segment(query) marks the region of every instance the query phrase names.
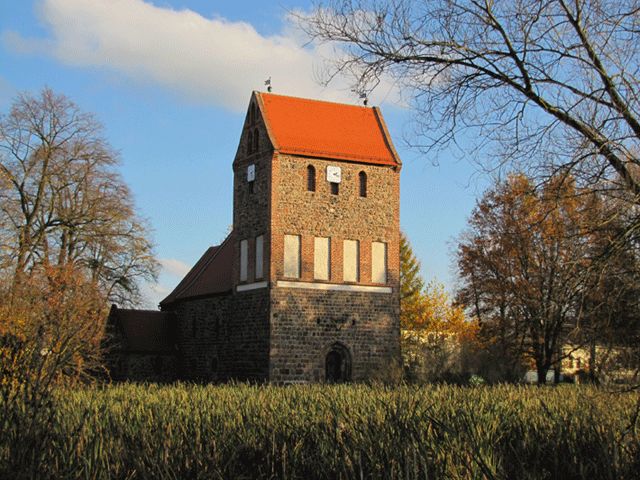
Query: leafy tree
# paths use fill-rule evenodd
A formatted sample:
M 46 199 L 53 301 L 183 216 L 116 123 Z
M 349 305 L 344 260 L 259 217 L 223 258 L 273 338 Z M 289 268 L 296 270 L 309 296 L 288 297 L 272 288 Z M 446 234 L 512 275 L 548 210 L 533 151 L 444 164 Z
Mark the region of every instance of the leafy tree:
M 45 89 L 37 96 L 23 94 L 18 96 L 7 115 L 0 116 L 0 241 L 4 246 L 0 262 L 0 273 L 17 288 L 19 283 L 40 268 L 69 266 L 91 280 L 105 298 L 122 304 L 135 303 L 140 299 L 139 280 L 156 278 L 157 263 L 153 256 L 148 227 L 135 213 L 129 190 L 115 169 L 118 161 L 116 154 L 103 137 L 102 128 L 92 115 L 81 111 L 70 99 Z
M 600 250 L 598 242 L 606 230 L 597 230 L 603 219 L 610 218 L 599 197 L 590 190 L 581 190 L 565 178 L 555 178 L 541 189 L 536 189 L 529 178 L 523 175 L 513 175 L 486 192 L 471 216 L 469 230 L 463 235 L 457 251 L 459 273 L 463 284 L 457 296 L 479 320 L 485 334 L 492 342 L 502 346 L 503 358 L 516 361 L 522 356 L 535 364 L 540 381 L 544 383 L 548 369 L 559 365 L 563 345 L 568 342 L 577 346 L 583 344 L 586 335 L 602 334 L 604 304 L 598 309 L 585 303 L 602 294 L 602 270 L 593 268 Z

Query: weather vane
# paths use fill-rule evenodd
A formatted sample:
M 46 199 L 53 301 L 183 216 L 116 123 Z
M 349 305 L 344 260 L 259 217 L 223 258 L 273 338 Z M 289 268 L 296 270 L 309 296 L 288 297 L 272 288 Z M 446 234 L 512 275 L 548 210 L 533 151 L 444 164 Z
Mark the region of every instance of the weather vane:
M 367 92 L 363 89 L 353 89 L 352 92 L 358 95 L 359 99 L 363 101 L 364 106 L 368 106 L 368 97 Z
M 264 83 L 267 87 L 267 91 L 270 92 L 272 91 L 271 80 L 271 75 Z

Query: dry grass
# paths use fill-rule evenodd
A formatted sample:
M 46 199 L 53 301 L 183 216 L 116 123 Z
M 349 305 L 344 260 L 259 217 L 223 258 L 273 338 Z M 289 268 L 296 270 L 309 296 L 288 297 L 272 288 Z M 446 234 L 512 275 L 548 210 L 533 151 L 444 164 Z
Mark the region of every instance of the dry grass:
M 274 387 L 239 385 L 217 386 L 192 386 L 121 385 L 56 393 L 56 417 L 51 427 L 55 433 L 45 447 L 37 478 L 107 478 L 130 479 L 172 478 L 179 479 L 215 478 L 226 479 L 251 478 L 453 478 L 563 478 L 616 479 L 635 478 L 640 469 L 637 419 L 633 421 L 637 394 L 611 393 L 591 387 L 542 388 L 506 386 L 469 388 L 456 387 L 310 386 Z M 0 436 L 0 452 L 8 452 L 2 440 Z

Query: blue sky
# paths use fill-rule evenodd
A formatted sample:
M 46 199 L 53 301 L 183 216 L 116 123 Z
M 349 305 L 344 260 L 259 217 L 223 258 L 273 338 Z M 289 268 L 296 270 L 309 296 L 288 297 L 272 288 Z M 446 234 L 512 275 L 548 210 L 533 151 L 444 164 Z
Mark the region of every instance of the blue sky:
M 104 125 L 107 139 L 121 155 L 121 173 L 133 192 L 139 213 L 148 219 L 153 228 L 157 255 L 163 267 L 158 284 L 146 286 L 149 307 L 154 305 L 168 293 L 209 245 L 217 244 L 224 238 L 232 221 L 232 163 L 251 90 L 262 90 L 264 80 L 271 76 L 275 93 L 357 103 L 358 99 L 350 92 L 348 79 L 339 79 L 325 88 L 318 83 L 325 61 L 335 55 L 331 48 L 310 45 L 288 17 L 290 11 L 308 11 L 311 2 L 297 0 L 213 2 L 204 0 L 75 0 L 0 0 L 0 111 L 6 112 L 18 91 L 38 92 L 44 85 L 73 99 L 83 110 L 93 112 Z M 398 101 L 398 93 L 391 84 L 385 84 L 373 94 L 372 103 L 380 106 L 404 164 L 401 179 L 401 225 L 410 238 L 427 282 L 436 278 L 452 290 L 455 278 L 451 253 L 454 238 L 460 233 L 485 183 L 468 162 L 446 151 L 431 159 L 405 146 L 411 131 L 411 112 Z

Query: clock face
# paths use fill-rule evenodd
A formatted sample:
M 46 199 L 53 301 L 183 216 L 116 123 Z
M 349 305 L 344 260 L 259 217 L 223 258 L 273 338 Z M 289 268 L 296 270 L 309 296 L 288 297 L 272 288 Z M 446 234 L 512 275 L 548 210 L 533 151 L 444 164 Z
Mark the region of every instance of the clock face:
M 341 168 L 336 166 L 328 166 L 327 169 L 327 181 L 331 182 L 332 183 L 340 183 L 341 181 Z
M 252 164 L 247 167 L 247 181 L 250 182 L 254 181 L 255 179 L 255 164 Z

